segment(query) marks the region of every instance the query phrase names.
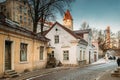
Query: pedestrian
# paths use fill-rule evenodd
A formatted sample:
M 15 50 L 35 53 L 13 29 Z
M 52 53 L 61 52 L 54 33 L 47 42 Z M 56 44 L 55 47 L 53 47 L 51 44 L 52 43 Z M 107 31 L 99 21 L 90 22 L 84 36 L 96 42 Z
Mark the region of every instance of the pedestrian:
M 117 57 L 113 56 L 113 59 L 116 60 L 116 58 Z
M 120 57 L 117 58 L 117 64 L 119 68 L 120 66 Z

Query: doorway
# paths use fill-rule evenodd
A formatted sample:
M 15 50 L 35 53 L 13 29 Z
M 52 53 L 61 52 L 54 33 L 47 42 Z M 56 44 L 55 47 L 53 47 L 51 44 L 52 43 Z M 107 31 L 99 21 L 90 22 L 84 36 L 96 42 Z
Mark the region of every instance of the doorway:
M 96 62 L 97 61 L 97 57 L 95 52 L 94 57 L 94 61 Z
M 89 50 L 89 65 L 91 62 L 91 52 Z
M 5 41 L 5 70 L 11 70 L 11 52 L 12 54 L 11 50 L 11 46 L 12 42 L 10 41 Z

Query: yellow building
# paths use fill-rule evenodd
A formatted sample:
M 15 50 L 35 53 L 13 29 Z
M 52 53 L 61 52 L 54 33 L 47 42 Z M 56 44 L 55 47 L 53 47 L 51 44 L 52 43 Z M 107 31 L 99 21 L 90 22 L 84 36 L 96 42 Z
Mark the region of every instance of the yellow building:
M 4 12 L 2 13 L 9 19 L 15 22 L 17 22 L 15 23 L 27 29 L 32 31 L 33 29 L 33 25 L 32 18 L 30 16 L 30 11 L 28 6 L 26 2 L 26 0 L 7 0 L 1 3 L 0 4 L 0 12 Z
M 47 38 L 36 34 L 31 31 L 25 29 L 21 27 L 15 26 L 17 25 L 12 25 L 12 23 L 9 23 L 6 21 L 7 19 L 4 21 L 2 17 L 2 21 L 0 18 L 0 75 L 1 75 L 7 70 L 14 70 L 18 72 L 22 72 L 27 69 L 30 70 L 38 69 L 43 68 L 45 68 L 47 61 L 47 44 L 49 40 L 48 38 L 47 40 Z M 1 15 L 0 17 L 1 19 Z

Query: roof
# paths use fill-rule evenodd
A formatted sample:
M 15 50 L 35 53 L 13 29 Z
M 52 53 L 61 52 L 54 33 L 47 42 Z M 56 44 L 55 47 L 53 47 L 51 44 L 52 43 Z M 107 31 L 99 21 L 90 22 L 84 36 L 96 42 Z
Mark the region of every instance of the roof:
M 0 30 L 1 30 L 12 33 L 17 34 L 28 37 L 34 39 L 36 39 L 41 41 L 45 41 L 45 42 L 49 41 L 49 39 L 43 36 L 39 35 L 38 35 L 35 33 L 26 29 L 15 24 L 12 24 L 15 22 L 11 23 L 5 20 L 7 20 L 6 17 L 4 21 L 3 19 L 1 20 L 0 18 Z
M 43 20 L 43 22 L 40 18 L 39 22 L 42 23 L 46 24 L 47 25 L 51 26 L 55 23 L 47 21 Z
M 88 43 L 87 41 L 86 41 L 82 38 L 74 33 L 75 32 L 69 29 L 57 22 L 55 22 L 52 27 L 48 30 L 43 32 L 44 37 L 47 33 L 49 33 L 50 30 L 57 24 L 58 25 L 70 34 L 77 39 L 80 39 L 85 42 Z
M 69 10 L 68 9 L 65 13 L 63 20 L 70 19 L 72 20 L 72 17 Z
M 92 30 L 90 29 L 86 29 L 82 30 L 75 30 L 74 33 L 77 34 L 83 34 L 88 33 Z
M 64 26 L 57 22 L 55 22 L 51 28 L 49 30 L 45 31 L 44 30 L 44 35 L 46 35 L 56 24 L 63 28 L 65 30 L 69 33 L 74 37 L 77 39 L 80 39 L 80 37 L 79 37 L 75 34 L 74 33 L 74 32 Z

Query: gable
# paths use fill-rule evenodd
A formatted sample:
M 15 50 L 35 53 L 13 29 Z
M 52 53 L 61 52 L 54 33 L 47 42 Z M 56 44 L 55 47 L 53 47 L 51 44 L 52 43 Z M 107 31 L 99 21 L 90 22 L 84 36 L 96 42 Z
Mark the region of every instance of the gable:
M 48 31 L 52 31 L 50 30 L 55 27 L 57 24 L 59 28 L 60 27 L 70 34 L 71 35 L 77 39 L 80 39 L 81 37 L 76 35 L 73 31 L 67 28 L 60 24 L 61 23 L 56 22 L 44 35 L 44 36 L 50 32 Z

